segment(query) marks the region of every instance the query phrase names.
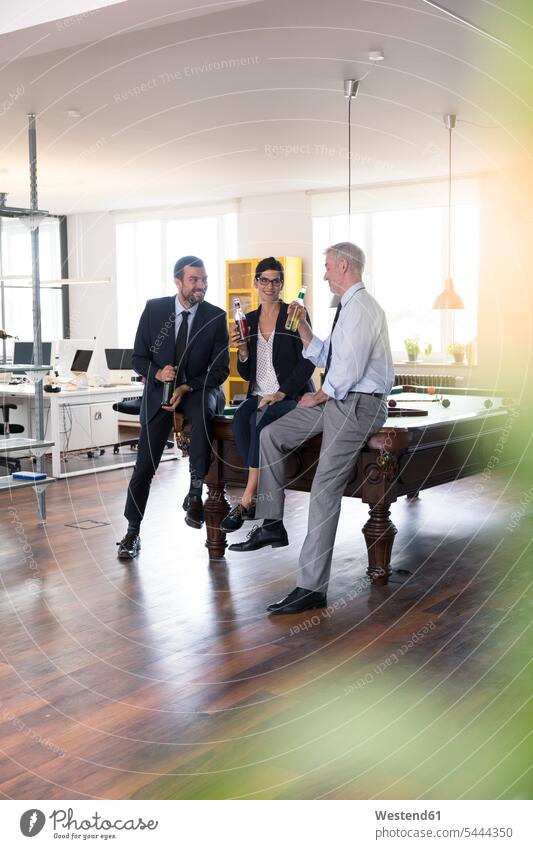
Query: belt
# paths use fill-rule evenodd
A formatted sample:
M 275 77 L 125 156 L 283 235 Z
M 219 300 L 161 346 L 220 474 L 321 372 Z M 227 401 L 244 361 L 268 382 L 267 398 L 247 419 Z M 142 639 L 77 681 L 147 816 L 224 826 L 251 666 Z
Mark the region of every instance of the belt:
M 359 394 L 366 395 L 379 398 L 381 400 L 385 400 L 387 397 L 387 395 L 383 393 L 375 392 L 368 392 L 354 391 L 352 392 L 347 393 L 350 394 Z

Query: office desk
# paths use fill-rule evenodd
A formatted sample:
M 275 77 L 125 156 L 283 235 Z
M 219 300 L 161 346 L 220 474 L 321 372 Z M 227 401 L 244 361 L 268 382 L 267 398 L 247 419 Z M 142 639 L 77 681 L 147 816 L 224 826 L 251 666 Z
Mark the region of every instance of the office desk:
M 344 495 L 360 499 L 369 505 L 369 518 L 362 530 L 368 553 L 368 575 L 373 583 L 386 585 L 391 569 L 391 556 L 396 529 L 390 518 L 390 506 L 399 496 L 416 497 L 421 490 L 443 484 L 490 469 L 500 461 L 509 422 L 518 413 L 509 399 L 496 398 L 479 390 L 466 391 L 448 388 L 440 390 L 444 405 L 397 387 L 390 398 L 398 407 L 389 411 L 389 417 L 382 429 L 368 440 L 352 470 Z M 231 416 L 216 416 L 214 426 L 213 460 L 207 477 L 208 497 L 204 504 L 209 556 L 214 559 L 223 558 L 226 547 L 226 535 L 220 528 L 220 522 L 230 507 L 226 498 L 226 485 L 244 486 L 247 477 L 233 438 Z M 304 442 L 286 458 L 286 488 L 310 492 L 321 445 L 321 435 Z M 458 501 L 457 510 L 465 509 L 465 505 Z
M 130 385 L 79 388 L 72 390 L 63 389 L 58 393 L 44 393 L 44 405 L 45 439 L 51 443 L 52 473 L 53 478 L 63 478 L 95 472 L 95 468 L 73 472 L 61 472 L 61 452 L 67 450 L 80 450 L 112 444 L 118 441 L 117 415 L 112 409 L 112 404 L 125 398 L 140 397 L 143 392 L 143 385 L 138 382 Z M 35 401 L 35 388 L 33 384 L 10 385 L 6 383 L 0 383 L 0 402 L 17 404 L 19 410 L 13 411 L 12 422 L 22 424 L 25 428 L 24 436 L 34 437 L 32 408 Z M 66 417 L 76 424 L 76 441 L 66 445 L 65 432 L 61 425 Z M 101 471 L 131 466 L 131 462 L 119 463 L 102 467 Z

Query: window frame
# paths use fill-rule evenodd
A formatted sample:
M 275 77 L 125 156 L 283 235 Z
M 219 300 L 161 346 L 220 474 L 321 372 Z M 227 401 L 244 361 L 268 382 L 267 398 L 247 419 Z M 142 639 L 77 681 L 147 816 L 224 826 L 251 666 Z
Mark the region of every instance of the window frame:
M 338 212 L 327 215 L 313 214 L 313 263 L 316 267 L 317 259 L 328 245 L 333 244 L 340 240 L 334 236 L 335 219 L 344 218 L 351 238 L 352 229 L 357 218 L 363 215 L 363 224 L 365 233 L 364 248 L 367 259 L 366 270 L 364 280 L 369 292 L 375 296 L 375 288 L 373 274 L 375 252 L 373 216 L 385 211 L 399 213 L 413 209 L 440 209 L 441 255 L 441 273 L 442 287 L 447 276 L 448 238 L 448 207 L 440 204 L 427 205 L 417 204 L 403 206 L 396 204 L 390 207 L 379 205 L 375 209 L 353 212 L 348 227 L 348 215 Z M 449 362 L 448 348 L 455 340 L 455 318 L 453 310 L 441 310 L 440 315 L 440 341 L 441 349 L 424 358 L 425 363 L 444 364 Z M 480 216 L 479 198 L 467 198 L 462 202 L 452 205 L 452 227 L 457 208 L 467 206 L 477 207 L 478 225 Z M 313 286 L 313 314 L 317 325 L 317 318 L 327 299 L 321 296 L 318 305 L 317 288 Z M 479 251 L 477 256 L 478 272 L 476 291 L 476 337 L 479 331 Z M 398 364 L 404 364 L 407 360 L 405 349 L 392 349 L 393 361 Z M 321 222 L 329 222 L 328 238 L 324 240 L 326 227 L 322 224 L 323 231 L 322 236 L 323 245 L 317 245 L 317 233 Z M 327 325 L 330 332 L 334 314 L 333 296 L 329 295 L 330 307 Z M 319 286 L 323 276 L 323 256 L 319 275 L 315 269 L 314 278 Z M 381 303 L 386 312 L 388 305 Z M 452 242 L 452 264 L 453 262 L 453 240 Z M 420 338 L 421 347 L 425 340 Z M 323 329 L 326 322 L 321 322 Z
M 25 292 L 32 297 L 32 259 L 30 233 L 23 218 L 2 218 L 0 222 L 0 276 L 9 277 L 16 274 L 28 274 L 28 282 L 18 281 L 0 280 L 1 321 L 4 329 L 18 336 L 17 329 L 7 316 L 6 302 L 8 293 L 12 291 Z M 49 222 L 57 225 L 55 252 L 49 274 L 50 279 L 60 279 L 64 268 L 67 249 L 65 241 L 66 229 L 63 224 L 64 216 L 47 215 L 39 225 L 39 237 Z M 65 296 L 65 286 L 40 286 L 41 302 L 43 301 L 43 293 L 54 292 L 58 293 L 54 307 L 55 315 L 52 322 L 60 330 L 62 338 L 68 325 L 68 290 Z M 27 262 L 24 262 L 24 272 L 8 266 L 18 264 L 18 260 L 12 260 L 9 256 L 8 233 L 10 229 L 28 236 Z M 10 340 L 2 340 L 1 356 L 3 361 L 9 361 L 12 354 L 8 349 Z M 49 333 L 46 328 L 42 338 L 46 341 L 53 341 L 58 335 L 54 332 Z M 33 321 L 32 328 L 27 341 L 33 341 Z M 42 266 L 42 258 L 40 255 L 40 275 L 43 279 Z M 40 237 L 39 243 L 41 255 L 42 241 Z

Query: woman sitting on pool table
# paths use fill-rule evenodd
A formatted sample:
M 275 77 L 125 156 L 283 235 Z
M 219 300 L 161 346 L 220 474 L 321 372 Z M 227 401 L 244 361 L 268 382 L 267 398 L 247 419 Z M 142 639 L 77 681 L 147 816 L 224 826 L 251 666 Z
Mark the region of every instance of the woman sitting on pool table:
M 238 408 L 233 419 L 233 430 L 236 444 L 244 464 L 248 469 L 248 481 L 239 503 L 222 520 L 221 529 L 229 533 L 240 528 L 244 520 L 254 518 L 256 493 L 259 471 L 259 435 L 264 427 L 296 407 L 298 399 L 305 393 L 315 391 L 311 377 L 315 366 L 302 356 L 302 344 L 299 333 L 285 330 L 288 307 L 280 298 L 284 281 L 284 268 L 273 256 L 260 261 L 256 267 L 254 284 L 258 291 L 260 306 L 246 315 L 249 332 L 246 341 L 241 341 L 237 326 L 233 325 L 230 336 L 232 345 L 238 348 L 237 366 L 240 376 L 249 382 L 247 398 Z

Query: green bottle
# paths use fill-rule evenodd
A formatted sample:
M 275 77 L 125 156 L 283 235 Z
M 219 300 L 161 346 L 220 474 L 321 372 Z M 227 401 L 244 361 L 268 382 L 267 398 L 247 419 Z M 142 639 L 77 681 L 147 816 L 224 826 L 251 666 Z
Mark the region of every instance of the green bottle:
M 285 326 L 286 331 L 296 332 L 299 324 L 301 315 L 300 310 L 295 307 L 292 313 L 288 314 Z M 303 284 L 297 297 L 296 302 L 299 307 L 303 307 L 307 286 Z
M 175 388 L 175 380 L 163 382 L 163 390 L 162 397 L 161 406 L 170 406 L 170 400 L 174 392 Z

